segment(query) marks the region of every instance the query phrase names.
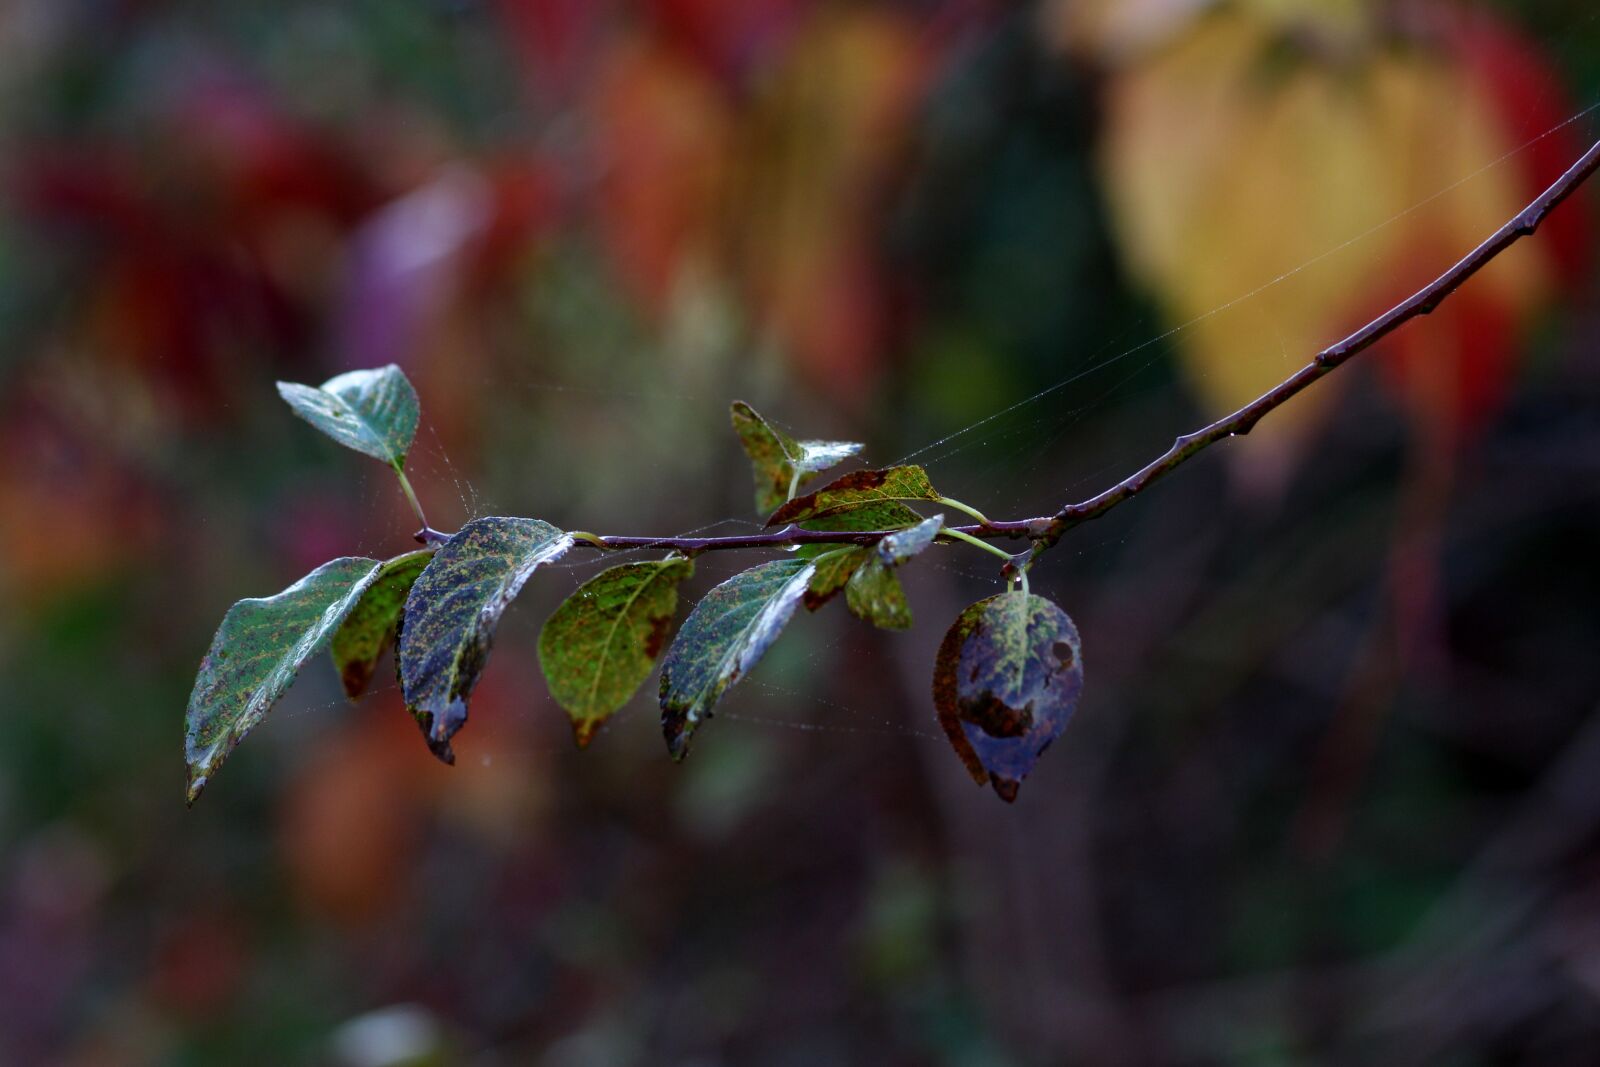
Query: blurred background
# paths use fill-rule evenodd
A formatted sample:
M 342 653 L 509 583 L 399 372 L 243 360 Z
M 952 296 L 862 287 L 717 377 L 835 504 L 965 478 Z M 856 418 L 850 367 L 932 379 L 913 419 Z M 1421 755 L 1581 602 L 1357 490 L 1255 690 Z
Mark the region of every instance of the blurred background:
M 992 559 L 950 547 L 905 569 L 917 629 L 886 636 L 834 609 L 801 618 L 673 766 L 647 689 L 580 755 L 535 666 L 537 626 L 595 563 L 580 555 L 537 576 L 505 622 L 452 770 L 433 762 L 390 683 L 353 706 L 319 659 L 194 807 L 183 808 L 182 714 L 200 656 L 230 602 L 277 591 L 331 556 L 403 552 L 414 524 L 388 473 L 294 420 L 271 386 L 396 361 L 417 382 L 424 410 L 411 475 L 436 527 L 500 512 L 609 533 L 739 532 L 758 521 L 726 406 L 741 397 L 800 434 L 866 440 L 869 463 L 924 462 L 941 490 L 1003 519 L 1042 514 L 1120 479 L 1183 433 L 1255 395 L 1434 275 L 1529 201 L 1600 133 L 1600 16 L 1588 0 L 1138 0 L 810 2 L 799 0 L 4 0 L 0 5 L 0 863 L 0 1064 L 484 1064 L 489 1065 L 1582 1064 L 1600 1047 L 1600 335 L 1594 193 L 1579 196 L 1441 309 L 1136 501 L 1073 533 L 1033 574 L 1084 633 L 1087 695 L 1013 807 L 974 787 L 934 723 L 927 685 L 939 636 L 961 607 L 996 590 Z M 689 598 L 757 557 L 706 557 Z

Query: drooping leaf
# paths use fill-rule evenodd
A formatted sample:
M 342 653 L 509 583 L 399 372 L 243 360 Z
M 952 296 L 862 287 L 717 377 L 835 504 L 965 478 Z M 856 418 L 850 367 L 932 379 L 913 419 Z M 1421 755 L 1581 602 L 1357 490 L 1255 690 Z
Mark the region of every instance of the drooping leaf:
M 185 756 L 188 769 L 188 799 L 191 804 L 233 749 L 264 716 L 293 681 L 302 665 L 330 638 L 377 577 L 383 564 L 373 559 L 346 557 L 330 561 L 275 596 L 242 600 L 233 605 L 226 614 L 202 662 L 187 707 L 185 725 Z
M 830 549 L 814 558 L 815 571 L 802 598 L 808 611 L 816 611 L 829 601 L 839 592 L 862 565 L 872 558 L 876 546 L 863 545 L 840 548 L 833 546 L 815 546 Z
M 649 675 L 670 634 L 677 604 L 677 585 L 693 575 L 693 563 L 680 557 L 663 560 L 625 564 L 607 569 L 580 586 L 545 623 L 539 642 L 540 663 L 553 697 L 570 714 L 578 744 L 585 747 L 600 724 L 626 702 Z
M 758 565 L 723 582 L 704 596 L 689 615 L 663 661 L 660 686 L 663 731 L 672 757 L 680 760 L 686 753 L 690 737 L 724 692 L 756 664 L 792 617 L 816 568 L 806 560 L 786 559 Z
M 786 501 L 793 486 L 803 485 L 815 478 L 817 474 L 860 452 L 863 447 L 860 443 L 839 441 L 797 440 L 771 424 L 745 402 L 736 400 L 731 407 L 731 422 L 751 462 L 756 488 L 756 505 L 759 513 L 767 515 Z
M 988 781 L 1005 801 L 1012 802 L 1021 783 L 1045 749 L 1059 735 L 1078 704 L 1083 678 L 1080 638 L 1073 623 L 1063 610 L 1044 597 L 1012 590 L 978 602 L 964 610 L 947 633 L 938 652 L 933 681 L 933 695 L 939 721 L 956 752 L 980 785 Z
M 911 611 L 900 582 L 893 569 L 876 557 L 868 559 L 851 577 L 845 586 L 847 606 L 853 615 L 884 629 L 900 630 L 909 629 L 913 621 Z
M 402 611 L 411 588 L 433 556 L 433 546 L 404 554 L 382 563 L 378 574 L 331 638 L 330 652 L 347 696 L 353 701 L 364 692 L 374 673 L 378 659 L 394 639 Z
M 837 547 L 824 545 L 808 546 L 822 551 L 812 556 L 816 569 L 803 598 L 807 609 L 815 612 L 862 572 L 870 568 L 886 572 L 915 556 L 933 542 L 943 525 L 943 516 L 934 516 L 881 540 L 875 545 Z M 863 582 L 850 609 L 862 619 L 888 625 L 873 617 L 868 607 L 875 599 L 896 594 L 881 588 L 885 583 L 881 577 L 875 575 Z M 865 517 L 870 521 L 859 529 L 884 529 L 892 526 L 875 524 L 879 512 L 896 507 L 915 517 L 903 504 L 889 502 L 835 517 L 847 522 Z M 888 628 L 902 629 L 909 625 L 909 608 L 902 614 L 893 617 L 907 620 L 903 625 L 889 625 Z M 899 590 L 890 572 L 887 579 Z M 830 520 L 824 520 L 818 525 L 826 525 Z
M 449 741 L 467 720 L 467 701 L 487 660 L 496 626 L 505 609 L 539 565 L 561 557 L 573 543 L 570 537 L 546 522 L 525 518 L 491 517 L 470 521 L 437 551 L 411 589 L 405 605 L 399 633 L 399 673 L 404 697 L 436 756 L 448 764 L 455 760 Z
M 912 464 L 878 470 L 855 471 L 847 474 L 813 493 L 793 499 L 778 509 L 769 519 L 767 525 L 771 526 L 829 518 L 888 501 L 922 500 L 937 501 L 940 497 L 931 484 L 923 468 Z
M 392 364 L 382 368 L 354 371 L 336 376 L 318 387 L 278 381 L 277 390 L 294 412 L 328 436 L 351 449 L 401 468 L 415 434 L 419 416 L 419 403 L 414 388 L 399 367 Z
M 943 525 L 943 516 L 934 516 L 914 526 L 884 538 L 871 548 L 870 553 L 850 576 L 845 587 L 847 605 L 852 614 L 881 628 L 902 630 L 911 628 L 913 617 L 895 569 L 934 542 Z

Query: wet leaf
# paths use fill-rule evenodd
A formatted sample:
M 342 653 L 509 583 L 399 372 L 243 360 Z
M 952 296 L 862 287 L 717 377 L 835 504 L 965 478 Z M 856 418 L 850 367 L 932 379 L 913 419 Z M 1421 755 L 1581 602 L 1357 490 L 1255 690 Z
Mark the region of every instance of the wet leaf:
M 732 423 L 751 462 L 756 486 L 756 505 L 759 513 L 768 514 L 788 500 L 791 489 L 814 479 L 817 474 L 860 452 L 863 446 L 856 442 L 797 440 L 768 422 L 745 402 L 735 401 L 731 408 Z
M 811 494 L 793 499 L 778 509 L 767 522 L 769 526 L 831 518 L 867 507 L 893 501 L 916 500 L 938 501 L 940 497 L 931 484 L 923 468 L 912 464 L 879 470 L 856 471 L 849 473 Z
M 202 662 L 187 706 L 185 726 L 185 756 L 188 769 L 188 799 L 191 804 L 233 749 L 264 716 L 293 681 L 302 665 L 327 642 L 381 572 L 382 564 L 372 559 L 348 557 L 328 562 L 276 596 L 242 600 L 233 605 L 226 614 Z
M 886 537 L 876 545 L 876 554 L 881 562 L 888 566 L 899 566 L 919 554 L 934 542 L 943 526 L 943 515 L 934 515 L 912 527 Z
M 554 699 L 570 714 L 578 744 L 584 747 L 604 720 L 626 703 L 651 672 L 670 634 L 677 607 L 677 585 L 693 575 L 693 565 L 688 559 L 674 558 L 656 561 L 625 564 L 605 570 L 579 587 L 552 615 L 541 632 L 539 651 L 541 666 Z
M 438 550 L 413 586 L 405 605 L 399 635 L 399 672 L 404 697 L 436 756 L 448 764 L 455 760 L 449 741 L 467 720 L 467 702 L 490 652 L 495 628 L 506 607 L 538 566 L 562 556 L 572 544 L 571 538 L 546 522 L 524 518 L 488 517 L 468 523 Z
M 411 587 L 433 556 L 434 549 L 430 547 L 401 555 L 382 563 L 378 574 L 332 637 L 330 651 L 347 696 L 353 700 L 364 692 L 374 673 L 378 659 L 395 638 L 401 614 Z
M 862 565 L 872 558 L 876 550 L 874 545 L 839 547 L 817 546 L 830 549 L 814 558 L 814 573 L 803 596 L 803 601 L 807 609 L 814 612 L 819 609 L 844 588 L 849 580 Z
M 942 729 L 978 784 L 990 782 L 1004 801 L 1014 801 L 1019 785 L 1074 712 L 1082 689 L 1081 643 L 1074 624 L 1063 610 L 1043 596 L 1011 591 L 981 601 L 964 610 L 947 633 L 938 652 L 933 681 L 933 697 Z
M 911 628 L 913 618 L 901 584 L 893 569 L 874 556 L 852 575 L 845 587 L 847 607 L 854 616 L 885 629 L 902 630 Z
M 400 367 L 393 364 L 377 369 L 348 372 L 335 377 L 317 387 L 278 381 L 277 390 L 294 412 L 328 436 L 351 449 L 401 468 L 415 434 L 419 416 L 418 397 Z
M 723 693 L 759 661 L 795 612 L 816 569 L 808 560 L 786 559 L 759 565 L 732 577 L 707 593 L 690 613 L 662 663 L 660 691 L 663 730 L 672 756 L 679 760 L 686 754 L 689 738 Z
M 884 538 L 868 550 L 869 554 L 849 577 L 845 586 L 847 607 L 856 617 L 885 629 L 903 630 L 911 628 L 913 617 L 895 569 L 925 549 L 934 541 L 943 525 L 943 516 L 934 516 L 910 528 Z

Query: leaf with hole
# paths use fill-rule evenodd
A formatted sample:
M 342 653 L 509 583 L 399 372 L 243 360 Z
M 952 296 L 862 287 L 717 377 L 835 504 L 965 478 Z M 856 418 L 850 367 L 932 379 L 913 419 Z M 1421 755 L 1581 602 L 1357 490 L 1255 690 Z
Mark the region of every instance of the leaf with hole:
M 318 387 L 279 381 L 276 388 L 296 414 L 339 443 L 401 469 L 415 435 L 419 417 L 419 405 L 416 391 L 399 367 L 392 364 L 382 368 L 354 371 L 336 376 Z
M 188 799 L 191 804 L 242 738 L 255 727 L 294 680 L 303 664 L 328 641 L 379 575 L 383 565 L 377 560 L 349 556 L 328 562 L 275 596 L 240 600 L 226 614 L 202 662 L 187 707 L 185 723 L 185 755 L 188 772 Z
M 379 658 L 394 640 L 409 591 L 432 557 L 435 549 L 431 547 L 403 554 L 384 562 L 377 575 L 332 637 L 329 651 L 347 696 L 353 701 L 364 692 L 374 673 Z
M 853 471 L 811 494 L 793 499 L 779 508 L 769 519 L 767 525 L 774 526 L 790 523 L 805 523 L 832 518 L 870 507 L 892 502 L 912 500 L 938 501 L 942 498 L 934 489 L 923 468 L 911 464 L 879 470 Z
M 573 543 L 571 537 L 547 523 L 525 518 L 489 517 L 471 521 L 440 547 L 410 590 L 404 609 L 399 635 L 399 672 L 404 698 L 435 755 L 446 764 L 455 762 L 450 740 L 467 720 L 468 700 L 486 662 L 500 616 L 538 566 L 561 557 Z
M 799 605 L 816 568 L 808 561 L 787 558 L 759 565 L 732 577 L 707 593 L 688 616 L 662 663 L 660 689 L 663 731 L 672 757 L 679 760 L 686 754 L 690 736 L 728 688 L 750 671 L 776 639 Z
M 761 514 L 769 514 L 785 502 L 793 489 L 814 479 L 817 474 L 860 452 L 863 446 L 854 442 L 807 440 L 797 440 L 771 424 L 744 401 L 735 401 L 730 408 L 732 424 L 751 463 L 755 484 L 757 510 Z
M 539 658 L 550 692 L 571 718 L 578 745 L 586 746 L 596 729 L 629 699 L 650 674 L 670 635 L 677 606 L 677 586 L 693 575 L 693 563 L 680 557 L 663 560 L 625 564 L 607 569 L 581 585 L 548 619 L 540 635 Z
M 938 650 L 933 681 L 933 695 L 939 722 L 957 753 L 979 785 L 989 782 L 1005 801 L 1013 801 L 1021 784 L 1039 757 L 1063 729 L 1078 704 L 1083 682 L 1080 638 L 1072 621 L 1060 607 L 1037 594 L 1009 591 L 971 605 L 958 616 Z

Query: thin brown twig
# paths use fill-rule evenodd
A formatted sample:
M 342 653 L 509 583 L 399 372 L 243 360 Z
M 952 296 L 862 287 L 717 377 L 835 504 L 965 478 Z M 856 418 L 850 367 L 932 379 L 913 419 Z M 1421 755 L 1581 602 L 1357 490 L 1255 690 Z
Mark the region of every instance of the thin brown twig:
M 958 532 L 981 539 L 1029 539 L 1032 543 L 1034 558 L 1054 545 L 1068 530 L 1102 516 L 1162 478 L 1212 444 L 1227 438 L 1248 434 L 1265 417 L 1312 384 L 1415 318 L 1430 314 L 1472 276 L 1521 238 L 1534 234 L 1545 218 L 1600 168 L 1600 145 L 1598 141 L 1546 190 L 1507 223 L 1431 283 L 1353 333 L 1321 351 L 1301 369 L 1245 406 L 1205 427 L 1177 438 L 1166 452 L 1115 485 L 1082 502 L 1065 505 L 1052 516 L 952 527 Z M 792 525 L 760 534 L 713 537 L 678 536 L 674 537 L 598 536 L 578 542 L 600 550 L 668 549 L 691 555 L 718 550 L 773 548 L 812 544 L 872 544 L 895 531 L 808 531 Z

